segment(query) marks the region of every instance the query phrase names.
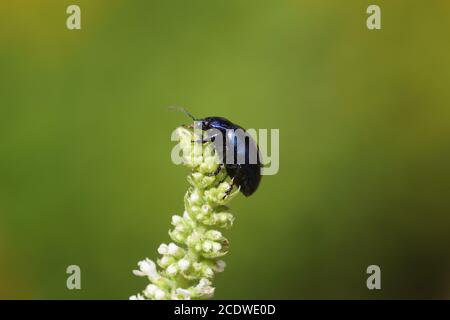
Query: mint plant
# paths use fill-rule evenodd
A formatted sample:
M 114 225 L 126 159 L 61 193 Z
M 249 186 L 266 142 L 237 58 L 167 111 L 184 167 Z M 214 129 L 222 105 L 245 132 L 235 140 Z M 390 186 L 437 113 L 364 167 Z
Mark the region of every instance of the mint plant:
M 184 213 L 180 215 L 174 215 L 171 220 L 172 228 L 169 233 L 172 242 L 161 244 L 158 249 L 159 257 L 155 262 L 147 258 L 138 263 L 139 269 L 132 272 L 136 275 L 147 278 L 150 282 L 142 292 L 129 298 L 134 300 L 155 299 L 204 299 L 213 297 L 215 289 L 213 285 L 214 274 L 224 271 L 225 263 L 221 258 L 228 253 L 229 242 L 223 235 L 222 230 L 230 228 L 235 220 L 226 205 L 239 191 L 238 187 L 233 189 L 231 180 L 224 167 L 220 162 L 216 153 L 212 142 L 202 143 L 202 133 L 181 126 L 176 132 L 184 164 L 192 170 L 186 179 L 190 185 L 184 197 Z

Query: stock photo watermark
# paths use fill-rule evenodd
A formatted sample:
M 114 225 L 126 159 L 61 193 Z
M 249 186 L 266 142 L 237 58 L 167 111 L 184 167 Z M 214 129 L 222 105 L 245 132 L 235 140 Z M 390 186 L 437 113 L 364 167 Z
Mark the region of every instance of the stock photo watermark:
M 68 30 L 81 30 L 81 10 L 80 6 L 76 5 L 69 5 L 66 9 L 66 13 L 68 16 L 66 20 L 66 26 Z M 367 7 L 366 12 L 369 15 L 366 20 L 366 25 L 367 29 L 372 30 L 381 30 L 381 9 L 379 5 L 372 4 Z
M 380 30 L 381 28 L 381 8 L 377 5 L 369 5 L 366 11 L 367 15 L 368 13 L 369 15 L 366 21 L 366 25 L 369 30 Z
M 366 272 L 366 273 L 370 275 L 367 279 L 366 284 L 367 288 L 370 290 L 381 290 L 381 268 L 377 265 L 371 265 L 367 267 Z
M 67 29 L 72 30 L 80 30 L 81 28 L 81 8 L 77 5 L 69 5 L 66 10 L 66 13 L 69 15 L 66 20 L 66 25 Z
M 184 148 L 178 142 L 173 148 L 171 154 L 171 159 L 173 163 L 177 165 L 191 162 L 200 164 L 203 158 L 211 156 L 210 152 L 215 152 L 219 157 L 211 157 L 219 164 L 225 165 L 229 168 L 241 166 L 261 166 L 261 175 L 274 175 L 278 173 L 280 164 L 279 143 L 279 129 L 253 129 L 231 128 L 222 130 L 215 128 L 208 128 L 204 121 L 195 121 L 193 125 L 189 126 L 193 131 L 195 140 L 192 146 L 192 150 Z M 171 141 L 180 141 L 179 136 L 181 132 L 177 129 L 172 132 L 171 137 Z M 216 148 L 213 149 L 203 147 L 208 142 L 212 142 Z
M 80 290 L 81 288 L 81 270 L 79 266 L 77 265 L 69 265 L 66 270 L 66 273 L 70 275 L 69 276 L 66 281 L 66 285 L 67 289 L 72 290 Z

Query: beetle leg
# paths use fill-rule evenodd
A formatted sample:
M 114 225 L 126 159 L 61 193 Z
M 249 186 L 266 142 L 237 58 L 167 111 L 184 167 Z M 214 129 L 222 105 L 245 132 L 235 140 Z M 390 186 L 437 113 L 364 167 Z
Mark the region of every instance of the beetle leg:
M 203 140 L 197 139 L 199 140 L 191 140 L 191 144 L 192 143 L 204 144 L 210 141 L 206 140 Z
M 225 192 L 225 194 L 222 199 L 223 200 L 228 196 L 230 195 L 233 189 L 234 185 L 234 177 L 233 179 L 232 177 L 230 186 Z
M 192 143 L 200 143 L 204 144 L 210 142 L 214 142 L 216 137 L 217 137 L 218 134 L 216 134 L 209 136 L 209 137 L 196 140 L 191 140 Z
M 214 142 L 216 137 L 222 133 L 216 133 L 214 134 L 209 136 L 203 141 L 210 142 Z
M 219 164 L 219 165 L 214 172 L 212 172 L 205 175 L 211 177 L 213 176 L 216 176 L 221 170 L 223 166 L 223 164 Z

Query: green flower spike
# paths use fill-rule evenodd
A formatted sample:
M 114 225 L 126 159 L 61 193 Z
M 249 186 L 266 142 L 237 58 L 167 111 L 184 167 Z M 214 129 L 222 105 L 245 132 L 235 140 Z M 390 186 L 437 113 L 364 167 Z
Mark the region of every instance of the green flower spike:
M 221 165 L 218 156 L 215 152 L 213 143 L 200 143 L 203 134 L 201 130 L 190 130 L 180 126 L 176 132 L 185 165 L 190 168 L 191 172 L 187 179 L 190 186 L 184 198 L 185 210 L 183 216 L 173 215 L 171 223 L 173 228 L 169 231 L 169 235 L 173 242 L 161 244 L 158 249 L 160 256 L 156 264 L 148 258 L 138 263 L 139 269 L 133 271 L 134 275 L 147 277 L 150 282 L 142 292 L 129 298 L 133 300 L 156 299 L 203 299 L 212 297 L 215 289 L 211 284 L 215 274 L 223 271 L 226 263 L 220 258 L 228 252 L 229 242 L 218 229 L 228 229 L 233 225 L 234 217 L 228 210 L 227 203 L 238 193 L 240 189 L 233 189 L 229 178 L 223 165 Z

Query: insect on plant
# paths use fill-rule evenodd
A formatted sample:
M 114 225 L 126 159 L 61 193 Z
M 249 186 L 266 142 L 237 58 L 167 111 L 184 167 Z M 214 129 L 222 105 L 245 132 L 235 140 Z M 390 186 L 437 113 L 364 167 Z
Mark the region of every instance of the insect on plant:
M 215 148 L 225 168 L 227 173 L 232 179 L 232 186 L 236 185 L 245 196 L 251 196 L 257 189 L 261 180 L 261 158 L 258 146 L 254 139 L 240 126 L 223 117 L 214 116 L 200 119 L 195 117 L 184 108 L 175 108 L 193 119 L 195 124 L 186 127 L 193 129 L 194 128 L 210 132 L 202 142 L 206 142 L 211 141 L 215 143 Z M 220 165 L 215 173 L 217 174 L 221 168 Z
M 191 169 L 187 179 L 190 185 L 184 197 L 184 211 L 182 215 L 173 215 L 171 223 L 173 227 L 168 233 L 173 242 L 161 244 L 158 249 L 160 256 L 155 262 L 147 258 L 138 263 L 139 269 L 132 272 L 136 275 L 146 277 L 150 282 L 142 292 L 130 297 L 130 299 L 203 299 L 212 297 L 215 291 L 212 282 L 216 274 L 224 271 L 226 264 L 221 258 L 229 252 L 229 241 L 219 229 L 228 229 L 234 224 L 234 217 L 227 205 L 240 190 L 246 197 L 252 195 L 258 188 L 261 178 L 261 164 L 258 145 L 243 128 L 222 117 L 209 117 L 198 119 L 182 108 L 176 108 L 194 120 L 194 124 L 179 127 L 175 132 L 181 150 L 187 159 L 183 164 Z M 197 143 L 201 144 L 206 151 L 201 157 L 197 157 L 193 147 Z M 201 130 L 201 138 L 194 132 Z

